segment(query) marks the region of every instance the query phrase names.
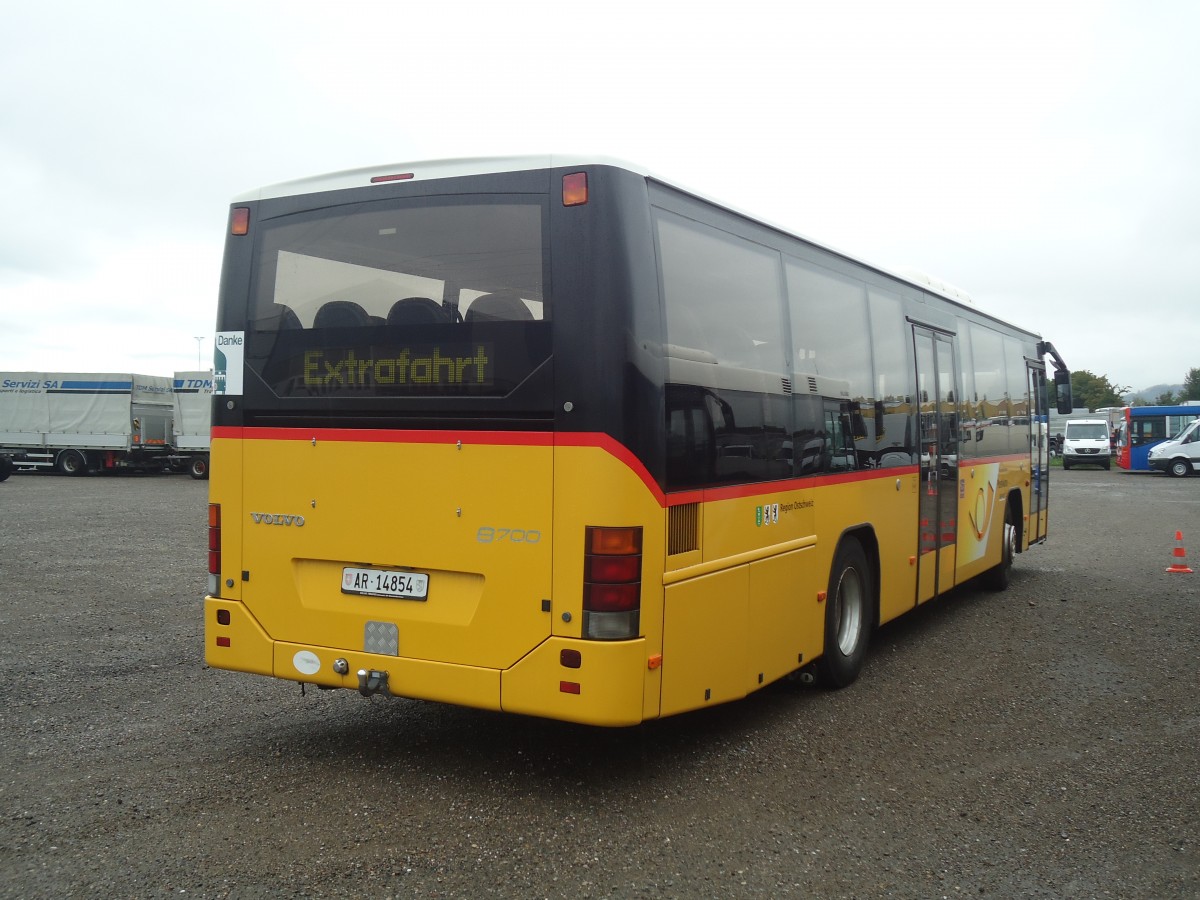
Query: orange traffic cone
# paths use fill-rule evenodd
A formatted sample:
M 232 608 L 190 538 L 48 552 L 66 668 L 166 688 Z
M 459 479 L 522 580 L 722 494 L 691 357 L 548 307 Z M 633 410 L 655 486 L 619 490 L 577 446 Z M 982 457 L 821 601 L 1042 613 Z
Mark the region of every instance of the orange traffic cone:
M 1173 550 L 1173 564 L 1165 570 L 1168 573 L 1181 573 L 1190 574 L 1194 571 L 1186 564 L 1186 552 L 1183 544 L 1182 531 L 1177 531 L 1175 536 L 1176 546 Z

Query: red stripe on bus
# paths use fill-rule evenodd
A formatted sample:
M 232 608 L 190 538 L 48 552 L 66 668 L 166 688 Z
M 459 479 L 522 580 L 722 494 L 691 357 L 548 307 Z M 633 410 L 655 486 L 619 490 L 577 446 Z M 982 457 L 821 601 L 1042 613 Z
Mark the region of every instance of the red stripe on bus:
M 582 432 L 528 432 L 259 427 L 216 426 L 212 430 L 213 439 L 303 441 L 315 439 L 359 443 L 449 444 L 462 440 L 469 443 L 499 446 L 549 446 L 599 449 L 609 454 L 636 474 L 661 507 L 772 495 L 822 486 L 863 482 L 916 474 L 920 469 L 915 465 L 881 469 L 870 469 L 721 487 L 701 488 L 667 494 L 657 484 L 641 461 L 626 447 L 607 434 Z M 963 465 L 977 465 L 983 462 L 1026 458 L 1015 456 L 973 460 Z
M 836 474 L 830 474 L 722 487 L 707 488 L 680 494 L 671 494 L 668 498 L 668 506 L 686 502 L 706 502 L 762 496 L 829 485 L 863 482 L 918 473 L 918 466 L 904 466 L 884 469 L 868 469 Z
M 535 432 L 471 431 L 315 428 L 241 427 L 217 426 L 212 429 L 212 437 L 242 440 L 309 441 L 314 439 L 356 443 L 452 444 L 459 441 L 500 446 L 553 446 L 553 432 Z

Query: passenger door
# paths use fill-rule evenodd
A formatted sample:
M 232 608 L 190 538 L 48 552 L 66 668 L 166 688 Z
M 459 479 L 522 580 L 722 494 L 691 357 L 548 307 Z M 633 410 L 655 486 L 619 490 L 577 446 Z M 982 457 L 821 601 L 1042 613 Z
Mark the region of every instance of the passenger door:
M 1048 400 L 1044 369 L 1039 366 L 1027 365 L 1030 415 L 1029 440 L 1031 481 L 1030 488 L 1029 531 L 1027 538 L 1029 543 L 1041 541 L 1045 536 L 1048 501 L 1048 468 L 1049 462 L 1048 451 L 1049 433 L 1045 424 L 1048 420 L 1047 412 Z
M 913 324 L 917 377 L 920 465 L 918 588 L 917 602 L 923 602 L 954 585 L 955 549 L 957 541 L 958 429 L 954 391 L 955 375 L 953 335 Z

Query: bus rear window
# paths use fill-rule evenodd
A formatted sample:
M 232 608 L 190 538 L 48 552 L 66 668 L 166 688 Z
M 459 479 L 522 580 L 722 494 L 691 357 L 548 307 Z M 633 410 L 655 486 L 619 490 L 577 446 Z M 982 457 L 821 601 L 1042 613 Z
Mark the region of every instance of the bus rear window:
M 346 395 L 355 396 L 506 395 L 549 355 L 549 304 L 545 289 L 545 202 L 537 198 L 524 202 L 440 198 L 405 202 L 383 201 L 298 214 L 264 222 L 259 233 L 259 282 L 253 286 L 245 359 L 279 397 Z

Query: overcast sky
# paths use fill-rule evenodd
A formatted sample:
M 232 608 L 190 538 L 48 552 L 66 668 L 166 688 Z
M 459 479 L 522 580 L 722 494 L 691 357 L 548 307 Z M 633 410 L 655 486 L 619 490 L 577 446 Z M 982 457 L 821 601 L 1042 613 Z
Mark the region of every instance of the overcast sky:
M 1134 389 L 1181 381 L 1200 360 L 1200 8 L 1194 0 L 943 2 L 531 2 L 229 2 L 41 2 L 6 5 L 0 45 L 0 370 L 168 373 L 210 364 L 223 235 L 230 198 L 260 185 L 347 168 L 435 158 L 545 152 L 597 153 L 626 159 L 883 267 L 915 267 L 969 292 L 978 306 L 1052 339 L 1072 370 L 1086 369 Z

